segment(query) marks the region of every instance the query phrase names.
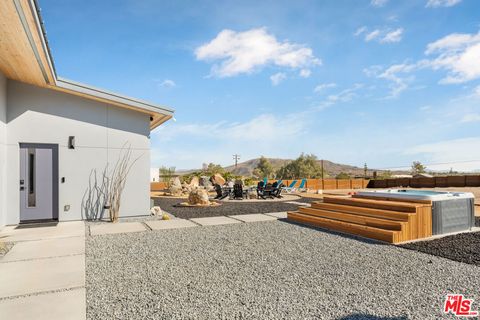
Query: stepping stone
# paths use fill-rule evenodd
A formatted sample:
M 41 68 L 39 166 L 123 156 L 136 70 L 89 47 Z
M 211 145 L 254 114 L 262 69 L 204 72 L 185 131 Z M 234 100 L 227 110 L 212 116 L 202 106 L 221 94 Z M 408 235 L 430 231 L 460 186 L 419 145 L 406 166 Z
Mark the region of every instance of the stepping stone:
M 77 320 L 86 320 L 86 314 L 85 288 L 81 288 L 67 291 L 50 293 L 11 299 L 7 299 L 0 301 L 0 315 L 2 315 L 2 319 L 25 319 L 48 320 L 62 320 L 66 319 Z
M 63 257 L 44 259 L 21 261 L 0 263 L 0 298 L 23 295 L 41 292 L 65 289 L 85 286 L 85 255 L 76 255 Z
M 242 223 L 241 221 L 224 216 L 218 216 L 216 217 L 195 218 L 191 219 L 190 220 L 200 225 L 205 226 L 222 225 L 231 224 Z
M 271 216 L 276 218 L 279 219 L 287 219 L 287 212 L 274 212 L 270 213 L 265 213 L 265 215 Z
M 262 214 L 246 214 L 244 215 L 232 215 L 228 217 L 230 217 L 239 220 L 243 222 L 255 222 L 272 221 L 276 221 L 277 219 L 278 218 Z
M 32 227 L 24 226 L 8 226 L 3 228 L 0 232 L 0 237 L 3 241 L 10 242 L 40 240 L 58 238 L 63 238 L 75 236 L 85 236 L 85 223 L 82 221 L 74 221 L 72 222 L 61 222 L 55 225 L 42 226 L 41 224 Z
M 59 238 L 43 240 L 18 242 L 12 248 L 3 258 L 0 258 L 0 262 L 9 262 L 23 260 L 39 259 L 44 258 L 76 255 L 85 253 L 85 236 L 77 237 Z
M 146 231 L 145 227 L 142 223 L 138 222 L 119 222 L 115 223 L 104 223 L 94 224 L 90 226 L 90 233 L 92 236 L 99 235 L 125 233 L 137 232 Z
M 188 220 L 182 219 L 173 219 L 169 220 L 162 220 L 146 221 L 145 224 L 146 224 L 153 230 L 157 230 L 174 229 L 183 228 L 194 227 L 198 226 L 198 225 Z

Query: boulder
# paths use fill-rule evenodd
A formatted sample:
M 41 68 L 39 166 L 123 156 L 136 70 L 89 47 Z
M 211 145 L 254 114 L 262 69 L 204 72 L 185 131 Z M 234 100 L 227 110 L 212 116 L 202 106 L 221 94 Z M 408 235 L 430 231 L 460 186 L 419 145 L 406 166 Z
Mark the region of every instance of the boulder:
M 206 188 L 207 190 L 211 187 L 213 186 L 210 180 L 209 181 L 209 177 L 205 176 L 201 176 L 199 180 L 199 185 Z
M 254 190 L 249 190 L 247 193 L 247 198 L 250 199 L 257 199 L 257 192 Z
M 153 206 L 150 211 L 151 215 L 156 216 L 158 216 L 162 214 L 161 208 L 158 206 Z
M 210 203 L 207 191 L 203 189 L 196 189 L 191 191 L 190 192 L 188 198 L 188 204 L 191 205 L 210 205 Z
M 173 186 L 181 188 L 182 186 L 182 184 L 179 177 L 174 177 L 171 182 L 171 186 Z
M 220 186 L 224 185 L 226 181 L 222 176 L 223 175 L 221 175 L 217 173 L 218 174 L 213 175 L 213 179 L 215 182 L 215 183 L 220 185 Z
M 199 178 L 197 176 L 193 176 L 189 185 L 192 189 L 199 187 Z

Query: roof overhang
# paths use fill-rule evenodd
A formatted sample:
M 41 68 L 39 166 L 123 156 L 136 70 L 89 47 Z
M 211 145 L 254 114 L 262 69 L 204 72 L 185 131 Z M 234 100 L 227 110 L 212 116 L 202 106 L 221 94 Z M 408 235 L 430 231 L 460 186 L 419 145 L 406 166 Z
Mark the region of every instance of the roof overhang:
M 36 0 L 0 0 L 0 70 L 7 78 L 55 90 L 124 108 L 150 115 L 150 128 L 153 129 L 172 118 L 174 110 L 165 107 L 100 89 L 83 84 L 60 78 L 56 74 L 44 30 Z

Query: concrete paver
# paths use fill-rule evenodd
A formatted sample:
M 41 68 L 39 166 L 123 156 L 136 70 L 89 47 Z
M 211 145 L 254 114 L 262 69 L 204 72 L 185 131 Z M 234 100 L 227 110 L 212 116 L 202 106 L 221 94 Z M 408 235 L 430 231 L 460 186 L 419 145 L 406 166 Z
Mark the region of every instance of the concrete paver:
M 0 314 L 2 319 L 16 319 L 57 320 L 82 320 L 86 318 L 86 310 L 85 287 L 73 290 L 49 293 L 12 299 L 0 300 Z
M 124 233 L 137 232 L 146 231 L 145 227 L 142 223 L 138 222 L 119 222 L 117 223 L 108 223 L 94 224 L 90 226 L 90 233 L 93 237 L 93 235 L 102 235 L 111 234 Z
M 287 212 L 273 212 L 271 213 L 265 213 L 265 215 L 267 215 L 278 218 L 279 219 L 286 219 L 287 217 Z
M 257 222 L 270 221 L 274 221 L 278 219 L 275 217 L 262 214 L 246 214 L 244 215 L 233 215 L 229 216 L 229 217 L 245 222 Z
M 205 226 L 222 225 L 229 224 L 242 223 L 241 221 L 237 220 L 224 216 L 219 216 L 215 217 L 195 218 L 189 219 L 192 221 L 200 225 Z
M 69 256 L 45 259 L 31 260 L 0 263 L 0 298 L 30 294 L 35 293 L 77 287 L 85 286 L 85 259 L 84 255 L 77 255 L 73 256 Z
M 43 240 L 48 239 L 69 237 L 78 236 L 85 236 L 85 223 L 82 221 L 73 221 L 71 222 L 63 222 L 59 223 L 55 226 L 27 228 L 17 228 L 17 226 L 5 226 L 0 232 L 0 237 L 3 241 L 8 242 L 28 241 L 37 240 Z
M 7 255 L 0 259 L 0 262 L 9 262 L 22 260 L 37 259 L 52 257 L 85 254 L 85 238 L 82 236 L 78 237 L 56 238 L 44 240 L 19 242 L 14 245 Z
M 188 220 L 182 219 L 172 219 L 170 220 L 162 220 L 146 221 L 145 223 L 153 230 L 175 229 L 180 228 L 197 227 L 198 225 Z

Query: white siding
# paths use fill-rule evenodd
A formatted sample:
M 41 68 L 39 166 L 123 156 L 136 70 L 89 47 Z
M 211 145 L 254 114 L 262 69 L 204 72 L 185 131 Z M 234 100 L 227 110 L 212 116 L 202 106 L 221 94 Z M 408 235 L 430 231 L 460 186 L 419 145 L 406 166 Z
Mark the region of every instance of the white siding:
M 59 221 L 81 219 L 81 205 L 83 196 L 88 185 L 90 172 L 95 169 L 100 174 L 108 162 L 111 168 L 117 160 L 121 149 L 127 142 L 133 149 L 133 158 L 138 159 L 130 171 L 122 199 L 120 214 L 124 216 L 146 215 L 149 211 L 149 169 L 150 159 L 149 124 L 150 120 L 148 115 L 85 99 L 52 90 L 37 87 L 9 80 L 8 84 L 7 133 L 7 146 L 8 168 L 7 189 L 8 207 L 7 224 L 15 224 L 19 222 L 19 193 L 18 189 L 19 171 L 19 143 L 50 143 L 59 145 L 59 179 L 65 176 L 65 183 L 59 183 Z M 68 136 L 75 136 L 75 149 L 68 149 Z M 64 211 L 65 204 L 70 206 L 70 211 Z
M 0 71 L 0 227 L 5 226 L 6 217 L 5 219 L 6 211 L 6 165 L 6 149 L 5 145 L 6 141 L 6 124 L 7 90 L 7 80 Z

